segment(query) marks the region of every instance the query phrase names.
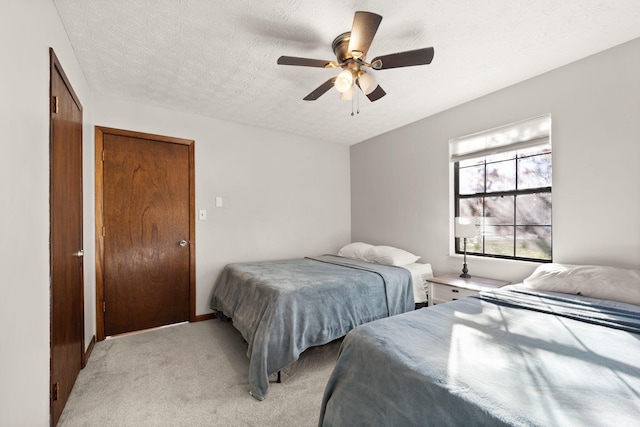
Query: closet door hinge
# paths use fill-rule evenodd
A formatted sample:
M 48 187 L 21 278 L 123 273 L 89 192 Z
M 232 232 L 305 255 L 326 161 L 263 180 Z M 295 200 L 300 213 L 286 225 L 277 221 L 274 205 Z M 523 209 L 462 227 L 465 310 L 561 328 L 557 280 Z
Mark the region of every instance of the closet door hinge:
M 58 96 L 53 96 L 52 99 L 52 112 L 55 114 L 59 113 L 58 112 Z
M 51 395 L 52 401 L 54 401 L 58 400 L 58 393 L 60 384 L 61 383 L 57 382 L 52 385 L 52 397 Z
M 106 311 L 106 303 L 104 300 L 102 303 L 102 310 L 104 314 Z
M 103 237 L 106 236 L 106 227 L 103 226 L 102 229 L 102 235 Z

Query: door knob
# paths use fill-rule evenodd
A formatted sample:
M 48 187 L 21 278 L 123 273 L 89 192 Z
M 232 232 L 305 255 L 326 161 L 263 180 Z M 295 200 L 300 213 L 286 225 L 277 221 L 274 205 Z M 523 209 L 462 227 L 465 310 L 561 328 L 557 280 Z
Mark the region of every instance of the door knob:
M 182 247 L 186 247 L 188 243 L 186 240 L 182 240 L 179 242 L 179 246 Z
M 73 254 L 75 256 L 79 258 L 82 258 L 84 256 L 84 252 L 83 250 L 79 250 L 79 251 Z

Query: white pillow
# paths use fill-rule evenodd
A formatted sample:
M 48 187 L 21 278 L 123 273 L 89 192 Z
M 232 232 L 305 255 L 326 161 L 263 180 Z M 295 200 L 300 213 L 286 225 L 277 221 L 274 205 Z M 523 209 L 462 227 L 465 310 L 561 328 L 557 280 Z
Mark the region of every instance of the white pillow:
M 340 256 L 367 261 L 365 255 L 369 249 L 373 248 L 373 245 L 365 243 L 359 242 L 355 242 L 346 245 L 339 250 L 338 255 Z
M 552 264 L 540 265 L 523 283 L 527 288 L 570 294 L 575 294 L 593 298 L 603 299 L 640 305 L 640 271 L 607 266 Z
M 421 257 L 404 250 L 389 246 L 373 246 L 365 254 L 366 259 L 371 262 L 396 266 L 402 266 L 414 263 Z

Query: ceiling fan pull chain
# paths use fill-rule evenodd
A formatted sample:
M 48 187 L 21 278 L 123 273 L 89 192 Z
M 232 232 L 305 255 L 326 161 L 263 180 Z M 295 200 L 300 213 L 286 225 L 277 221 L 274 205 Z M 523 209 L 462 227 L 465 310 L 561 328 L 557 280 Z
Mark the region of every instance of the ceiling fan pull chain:
M 356 91 L 357 105 L 357 114 L 360 114 L 359 103 L 359 91 Z
M 353 96 L 351 100 L 352 102 L 352 107 L 351 116 L 354 116 L 354 101 Z M 357 97 L 357 92 L 356 95 Z

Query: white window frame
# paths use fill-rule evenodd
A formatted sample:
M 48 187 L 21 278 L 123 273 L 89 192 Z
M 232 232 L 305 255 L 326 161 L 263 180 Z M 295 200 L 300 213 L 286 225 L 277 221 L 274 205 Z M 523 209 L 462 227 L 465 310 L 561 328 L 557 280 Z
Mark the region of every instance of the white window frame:
M 456 256 L 461 255 L 457 248 L 453 225 L 455 221 L 456 211 L 455 165 L 457 162 L 473 158 L 533 147 L 551 143 L 551 114 L 545 114 L 528 119 L 476 133 L 449 140 L 450 180 L 450 255 Z M 497 256 L 489 254 L 477 254 L 481 257 L 496 258 L 517 261 L 551 262 L 551 260 L 533 259 L 525 259 L 515 256 Z

